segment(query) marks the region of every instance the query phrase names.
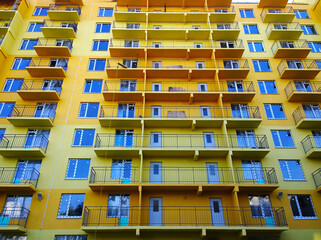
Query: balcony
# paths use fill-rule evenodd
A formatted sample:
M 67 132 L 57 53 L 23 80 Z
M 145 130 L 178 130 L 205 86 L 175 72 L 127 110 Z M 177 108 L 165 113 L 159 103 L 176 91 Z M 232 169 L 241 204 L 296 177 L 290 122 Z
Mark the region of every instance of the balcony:
M 220 84 L 220 89 L 223 95 L 222 98 L 223 102 L 251 102 L 255 95 L 255 91 L 254 87 L 253 82 L 249 81 L 221 81 Z
M 109 46 L 110 56 L 114 58 L 115 57 L 119 58 L 120 57 L 140 58 L 144 58 L 145 56 L 145 47 L 147 46 L 141 46 L 141 42 L 145 42 L 144 40 L 140 41 L 139 40 L 135 41 L 128 41 L 125 39 L 110 39 L 109 44 Z
M 321 110 L 319 109 L 315 109 L 311 106 L 309 105 L 306 107 L 298 107 L 292 114 L 297 128 L 310 129 L 316 129 L 320 128 L 321 124 Z
M 282 60 L 278 66 L 278 71 L 281 79 L 313 79 L 318 75 L 321 70 L 318 65 L 316 61 L 317 60 L 308 60 L 304 59 L 300 60 L 292 59 L 288 59 L 286 60 Z
M 240 231 L 243 229 L 255 230 L 266 229 L 270 231 L 283 231 L 288 229 L 285 212 L 282 207 L 271 208 L 270 217 L 252 217 L 251 207 L 219 207 L 219 210 L 209 206 L 160 206 L 161 211 L 157 211 L 157 216 L 153 211 L 151 206 L 126 207 L 126 215 L 122 217 L 115 216 L 113 213 L 119 211 L 119 207 L 109 207 L 105 206 L 87 207 L 84 208 L 84 215 L 81 229 L 86 232 L 127 230 L 136 231 L 136 234 L 145 231 L 155 230 L 162 231 L 162 229 L 167 230 L 186 231 L 203 232 L 206 236 L 206 230 L 223 230 Z M 214 213 L 217 216 L 213 217 Z
M 316 186 L 317 192 L 321 192 L 321 168 L 318 169 L 312 173 L 312 176 L 314 180 Z
M 210 8 L 209 11 L 210 22 L 212 23 L 223 22 L 234 22 L 235 20 L 236 14 L 234 6 L 219 8 L 222 6 L 220 6 L 216 8 Z
M 229 142 L 230 146 L 232 149 L 232 153 L 233 157 L 239 157 L 244 158 L 251 157 L 262 158 L 266 156 L 270 151 L 266 135 L 243 135 L 229 134 Z
M 224 117 L 227 121 L 227 125 L 225 125 L 229 128 L 257 128 L 260 124 L 262 121 L 261 115 L 259 109 L 259 107 L 249 106 L 245 106 L 242 108 L 237 104 L 235 104 L 239 106 L 225 107 L 223 109 L 223 113 Z
M 155 107 L 145 107 L 144 122 L 146 127 L 151 128 L 157 128 L 161 127 L 166 128 L 189 128 L 194 130 L 196 128 L 218 128 L 222 126 L 223 122 L 223 113 L 221 107 L 205 106 L 207 107 L 200 106 L 190 107 L 182 106 L 184 107 L 166 106 L 160 106 L 156 109 L 158 114 L 155 116 Z
M 6 35 L 6 34 L 8 31 L 11 24 L 11 19 L 0 19 L 0 36 Z
M 35 135 L 29 134 L 4 134 L 1 142 L 0 143 L 0 153 L 3 157 L 14 158 L 42 158 L 46 156 L 46 152 L 48 144 L 48 139 L 42 134 Z
M 105 101 L 137 101 L 142 102 L 143 98 L 144 84 L 142 81 L 138 81 L 134 80 L 133 81 L 129 80 L 114 81 L 110 81 L 106 80 L 104 84 L 104 88 L 102 92 L 104 97 Z
M 156 83 L 152 82 L 146 82 L 145 95 L 146 101 L 151 102 L 159 101 L 182 102 L 187 102 L 191 103 L 196 102 L 217 102 L 220 95 L 220 91 L 217 82 L 205 81 L 206 82 L 184 81 L 163 81 L 159 82 L 157 81 Z
M 145 39 L 146 37 L 146 21 L 140 22 L 142 21 L 129 21 L 131 22 L 123 21 L 119 21 L 115 22 L 114 20 L 113 24 L 112 29 L 113 38 L 118 39 Z
M 285 90 L 287 97 L 289 102 L 321 102 L 321 82 L 319 81 L 312 81 L 314 82 L 306 81 L 290 81 L 286 87 Z
M 209 8 L 216 7 L 230 7 L 232 2 L 232 0 L 207 0 L 207 5 Z
M 72 1 L 68 1 L 71 3 L 77 5 L 83 6 L 84 4 L 83 5 L 83 0 L 70 0 Z M 55 0 L 53 1 L 57 3 L 55 4 L 58 4 L 62 2 L 61 0 Z
M 215 57 L 218 58 L 242 58 L 245 48 L 244 49 L 243 41 L 240 39 L 233 41 L 215 41 L 214 43 L 215 53 Z
M 13 109 L 12 113 L 10 117 L 7 117 L 7 119 L 13 126 L 18 127 L 53 127 L 53 123 L 55 115 L 56 109 L 57 108 L 48 108 L 44 105 L 39 106 L 25 105 L 15 105 Z
M 41 27 L 42 32 L 45 38 L 76 38 L 77 27 L 77 23 L 76 23 L 73 21 L 68 21 L 62 20 L 64 21 L 60 21 L 52 20 L 54 21 L 49 20 L 45 20 L 44 23 L 44 27 Z
M 277 176 L 274 168 L 270 167 L 262 167 L 254 168 L 256 167 L 251 167 L 245 168 L 247 167 L 240 168 L 242 167 L 237 167 L 235 168 L 234 169 L 234 175 L 240 191 L 273 191 L 279 187 Z
M 285 8 L 287 4 L 288 0 L 270 1 L 272 0 L 260 0 L 259 3 L 258 7 L 261 8 L 274 8 L 272 7 L 279 8 Z
M 61 20 L 78 21 L 80 20 L 81 10 L 82 9 L 78 6 L 80 5 L 61 4 L 50 4 L 49 7 L 48 15 L 50 20 Z
M 271 48 L 274 56 L 274 58 L 306 58 L 310 52 L 311 50 L 306 40 L 297 40 L 295 41 L 275 41 Z
M 217 60 L 217 67 L 219 70 L 218 75 L 219 79 L 246 79 L 248 75 L 250 70 L 248 62 L 246 59 L 235 59 L 233 60 Z
M 67 57 L 71 57 L 71 53 L 73 42 L 71 39 L 59 39 L 59 40 L 55 38 L 38 38 L 38 40 L 37 44 L 34 48 L 38 56 L 44 56 Z
M 139 135 L 131 133 L 127 135 L 121 135 L 97 133 L 94 150 L 97 156 L 111 156 L 126 157 L 134 156 L 138 157 L 140 153 L 148 157 L 163 157 L 167 156 L 184 157 L 191 157 L 196 160 L 200 157 L 221 157 L 226 156 L 228 152 L 226 136 L 224 135 L 219 135 L 211 133 L 197 134 L 157 134 L 155 138 L 154 134 L 148 135 Z M 157 138 L 157 142 L 152 142 Z
M 3 166 L 0 170 L 1 175 L 0 178 L 0 192 L 19 192 L 32 193 L 36 191 L 39 176 L 39 172 L 34 168 L 28 167 L 30 168 L 21 168 L 7 167 L 3 168 Z
M 119 3 L 115 6 L 114 11 L 115 22 L 127 21 L 142 22 L 146 22 L 147 17 L 146 10 L 147 12 L 147 8 L 143 6 L 137 5 L 128 5 L 128 3 L 127 3 L 124 5 L 119 5 Z M 141 9 L 138 11 L 131 11 L 131 9 Z
M 266 29 L 266 33 L 269 40 L 298 40 L 302 34 L 303 32 L 303 30 L 301 28 L 299 23 L 270 23 Z
M 6 5 L 9 7 L 5 8 L 0 7 L 0 19 L 11 19 L 15 16 L 16 10 L 14 9 L 12 9 L 12 5 Z
M 321 136 L 319 136 L 307 135 L 301 142 L 301 143 L 305 152 L 306 157 L 309 158 L 321 158 Z
M 20 90 L 16 91 L 23 100 L 32 101 L 38 100 L 43 101 L 59 101 L 60 99 L 61 88 L 62 84 L 62 80 L 34 80 L 28 79 L 30 80 L 24 80 Z
M 106 69 L 107 75 L 110 78 L 144 78 L 145 72 L 145 63 L 143 59 L 109 59 L 111 58 L 107 59 L 107 65 Z
M 139 106 L 135 106 L 135 104 L 127 104 L 124 108 L 120 108 L 120 106 L 116 105 L 108 105 L 110 106 L 105 105 L 101 106 L 99 118 L 99 121 L 102 127 L 141 127 L 142 125 L 143 108 Z M 128 106 L 131 105 L 133 106 Z
M 212 36 L 213 40 L 237 40 L 239 36 L 240 32 L 240 30 L 238 22 L 230 22 L 232 23 L 226 22 L 228 23 L 212 23 L 211 26 L 212 32 Z
M 264 8 L 261 13 L 261 17 L 264 23 L 269 23 L 288 22 L 292 22 L 295 17 L 295 14 L 292 7 L 287 7 L 280 9 L 279 7 L 278 9 L 268 8 L 270 9 Z
M 62 77 L 64 78 L 66 77 L 66 73 L 65 73 L 68 67 L 68 59 L 62 58 L 32 58 L 30 64 L 26 69 L 31 76 L 34 77 L 38 77 L 47 78 L 51 77 L 56 78 Z
M 1 223 L 0 228 L 0 232 L 3 233 L 15 233 L 19 234 L 20 233 L 24 233 L 27 231 L 26 226 L 28 218 L 29 212 L 29 210 L 25 208 L 17 207 L 6 207 L 8 208 L 3 208 L 2 213 L 0 216 L 0 221 Z

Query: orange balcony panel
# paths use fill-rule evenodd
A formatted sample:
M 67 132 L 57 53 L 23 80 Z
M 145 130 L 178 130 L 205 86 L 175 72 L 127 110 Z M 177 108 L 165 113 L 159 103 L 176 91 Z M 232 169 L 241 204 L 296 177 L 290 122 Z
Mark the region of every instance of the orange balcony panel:
M 233 0 L 209 0 L 207 1 L 208 5 L 208 6 L 215 7 L 229 7 L 231 5 L 232 1 Z
M 208 14 L 203 12 L 204 13 L 200 12 L 186 12 L 185 19 L 186 22 L 206 22 L 207 20 Z
M 321 102 L 321 92 L 294 92 L 289 96 L 288 101 L 291 102 Z
M 47 77 L 45 78 L 52 77 L 61 77 L 65 78 L 66 76 L 64 69 L 61 67 L 42 67 L 38 66 L 32 67 L 30 66 L 26 68 L 29 74 L 33 77 Z
M 100 117 L 99 120 L 101 126 L 104 127 L 141 127 L 142 125 L 142 119 L 138 118 L 110 118 Z
M 62 10 L 50 10 L 47 12 L 48 14 L 49 19 L 54 20 L 66 20 L 79 21 L 80 19 L 80 17 L 77 11 L 76 10 L 72 11 Z
M 41 27 L 42 32 L 44 36 L 44 37 L 49 38 L 53 37 L 72 38 L 76 38 L 76 34 L 73 28 L 69 27 L 68 28 L 64 27 Z
M 52 120 L 48 117 L 49 118 L 43 117 L 8 117 L 7 119 L 13 126 L 18 127 L 53 127 L 54 124 L 53 124 Z
M 140 103 L 143 99 L 143 93 L 141 92 L 128 92 L 110 91 L 103 91 L 103 94 L 105 101 L 140 101 Z
M 43 100 L 58 101 L 60 100 L 60 96 L 59 95 L 56 91 L 32 90 L 18 90 L 17 92 L 20 97 L 24 100 L 32 101 L 37 100 Z
M 71 53 L 68 47 L 66 46 L 34 46 L 34 48 L 38 56 L 56 56 L 67 57 L 71 57 Z
M 188 30 L 187 33 L 187 39 L 192 39 L 196 40 L 203 39 L 208 40 L 210 36 L 211 31 L 208 29 L 196 29 L 198 30 L 194 29 L 196 30 Z
M 146 70 L 146 74 L 147 78 L 188 78 L 189 73 L 189 69 L 181 69 L 173 68 L 170 68 L 166 69 L 148 69 Z
M 205 0 L 197 0 L 199 1 L 191 0 L 150 0 L 149 3 L 150 6 L 165 6 L 163 5 L 170 6 L 189 6 L 187 7 L 195 6 L 199 7 L 200 6 L 204 6 L 205 2 Z
M 0 19 L 6 20 L 8 19 L 12 19 L 14 17 L 16 10 L 12 10 L 6 9 L 7 10 L 0 9 Z
M 213 49 L 209 48 L 195 48 L 187 50 L 189 51 L 188 54 L 189 58 L 211 58 L 213 54 Z
M 140 153 L 140 150 L 137 148 L 128 148 L 110 147 L 100 147 L 98 148 L 94 148 L 94 150 L 97 156 L 102 157 L 139 157 Z
M 164 118 L 160 119 L 152 118 L 146 118 L 148 119 L 144 119 L 145 126 L 147 127 L 158 128 L 156 127 L 169 128 L 191 128 L 193 120 L 192 119 L 182 118 L 173 119 L 167 118 L 169 119 Z
M 258 7 L 261 8 L 270 8 L 277 7 L 282 8 L 286 7 L 288 0 L 279 0 L 275 1 L 275 0 L 274 1 L 268 0 L 260 0 Z
M 124 12 L 120 11 L 120 12 L 115 11 L 114 13 L 115 21 L 132 21 L 145 22 L 146 20 L 146 13 L 144 12 Z
M 129 191 L 131 192 L 140 190 L 137 184 L 130 183 L 128 184 L 116 184 L 98 183 L 90 183 L 89 186 L 90 187 L 92 191 L 118 191 L 120 190 L 125 191 Z
M 129 38 L 136 39 L 145 39 L 145 34 L 146 36 L 145 30 L 141 29 L 120 29 L 114 28 L 113 30 L 112 28 L 113 38 L 118 39 L 125 39 Z
M 185 39 L 186 37 L 186 30 L 184 29 L 177 29 L 173 30 L 169 29 L 149 29 L 147 32 L 147 38 L 150 39 Z
M 116 47 L 110 47 L 109 49 L 111 58 L 112 57 L 127 57 L 144 58 L 145 56 L 145 52 L 144 48 L 134 48 Z
M 250 69 L 220 69 L 218 73 L 219 78 L 222 79 L 246 79 L 249 73 Z
M 282 40 L 286 39 L 293 40 L 298 40 L 302 34 L 303 32 L 303 30 L 299 29 L 289 29 L 285 30 L 279 29 L 272 29 L 269 34 L 268 37 L 269 40 Z
M 219 98 L 220 94 L 219 92 L 195 92 L 197 93 L 192 93 L 191 99 L 192 97 L 192 102 L 217 102 Z
M 243 54 L 245 49 L 243 48 L 219 48 L 215 49 L 215 57 L 218 58 L 242 58 Z
M 184 12 L 149 12 L 148 15 L 148 21 L 151 22 L 184 22 L 185 17 Z
M 211 12 L 210 15 L 210 21 L 211 23 L 216 22 L 234 22 L 235 20 L 236 14 L 235 12 L 219 13 Z
M 280 78 L 283 79 L 313 79 L 318 75 L 321 70 L 319 69 L 294 69 L 286 68 L 282 73 Z
M 128 5 L 131 6 L 129 5 L 136 6 L 147 6 L 147 0 L 118 0 L 117 3 L 119 5 L 124 6 Z
M 187 49 L 181 48 L 148 48 L 147 51 L 147 56 L 150 58 L 186 58 L 187 54 Z
M 109 78 L 143 78 L 144 76 L 144 71 L 143 69 L 133 68 L 125 68 L 127 69 L 121 68 L 107 68 L 106 71 Z
M 229 128 L 257 128 L 260 124 L 262 121 L 262 119 L 260 118 L 248 118 L 238 119 L 228 118 L 227 121 L 227 125 L 225 125 Z
M 251 102 L 255 95 L 255 92 L 223 92 L 223 95 L 222 100 L 225 102 L 239 102 L 237 101 L 244 102 Z
M 266 13 L 263 20 L 264 23 L 279 22 L 292 22 L 295 17 L 295 13 L 287 13 L 281 12 L 283 13 Z
M 37 190 L 36 189 L 32 184 L 17 184 L 11 183 L 13 184 L 0 184 L 0 192 L 4 192 L 19 193 L 33 193 Z
M 76 4 L 81 6 L 85 5 L 83 4 L 83 0 L 72 0 L 69 2 L 68 3 L 72 4 Z M 62 1 L 60 0 L 53 0 L 57 3 L 55 4 L 59 4 L 60 2 L 60 5 Z
M 190 74 L 190 78 L 193 79 L 214 79 L 215 77 L 216 69 L 212 68 L 214 69 L 192 69 Z
M 310 52 L 312 50 L 309 48 L 278 48 L 274 56 L 274 58 L 306 58 Z
M 259 184 L 238 184 L 239 191 L 250 192 L 248 191 L 271 192 L 279 188 L 279 184 L 261 184 L 257 183 Z
M 147 92 L 145 93 L 146 97 L 146 101 L 171 101 L 175 102 L 178 101 L 185 102 L 189 102 L 191 97 L 191 94 L 187 92 Z
M 237 40 L 240 33 L 240 29 L 213 29 L 212 32 L 212 36 L 213 40 Z

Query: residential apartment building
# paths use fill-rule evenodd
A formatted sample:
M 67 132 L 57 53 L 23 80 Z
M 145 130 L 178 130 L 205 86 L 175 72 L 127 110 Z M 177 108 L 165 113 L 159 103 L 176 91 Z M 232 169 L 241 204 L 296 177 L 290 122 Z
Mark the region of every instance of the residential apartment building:
M 321 107 L 321 3 L 317 1 L 299 0 L 289 3 L 285 0 L 260 0 L 255 3 L 235 3 L 230 0 L 81 0 L 64 1 L 34 0 L 3 0 L 0 4 L 0 217 L 0 239 L 83 240 L 110 239 L 114 240 L 133 239 L 201 239 L 296 240 L 321 238 Z

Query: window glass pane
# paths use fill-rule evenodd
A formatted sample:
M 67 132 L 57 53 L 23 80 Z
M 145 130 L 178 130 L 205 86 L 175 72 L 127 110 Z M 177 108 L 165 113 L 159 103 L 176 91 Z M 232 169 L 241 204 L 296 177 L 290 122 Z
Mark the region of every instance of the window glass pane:
M 257 25 L 249 25 L 250 33 L 253 34 L 258 34 L 258 29 Z
M 0 117 L 7 117 L 11 116 L 11 114 L 13 110 L 15 103 L 2 103 L 4 102 L 0 103 Z
M 70 179 L 74 178 L 75 169 L 76 169 L 77 160 L 74 160 L 70 159 L 69 162 L 67 170 L 66 178 L 70 178 Z
M 316 216 L 314 210 L 312 206 L 312 202 L 311 199 L 309 195 L 297 195 L 297 198 L 299 205 L 301 211 L 302 217 L 314 217 Z
M 256 52 L 264 52 L 263 43 L 259 42 L 254 42 L 254 44 Z
M 102 80 L 96 80 L 92 81 L 92 87 L 91 92 L 94 93 L 100 93 L 102 88 Z
M 107 51 L 108 49 L 108 41 L 100 41 L 99 50 L 103 51 Z
M 82 131 L 84 130 L 78 129 L 76 131 L 75 129 L 73 144 L 75 146 L 79 146 L 80 144 L 81 137 L 82 135 Z
M 91 146 L 93 145 L 95 130 L 91 129 L 87 129 L 83 130 L 83 136 L 81 146 Z
M 69 207 L 68 212 L 68 216 L 78 217 L 82 216 L 82 212 L 84 200 L 85 195 L 83 194 L 71 194 L 70 204 Z
M 296 201 L 296 197 L 294 195 L 290 195 L 288 196 L 290 203 L 290 204 L 292 211 L 294 217 L 300 217 L 300 214 L 298 206 Z
M 34 28 L 33 32 L 41 32 L 41 27 L 44 27 L 44 23 L 36 23 Z
M 96 118 L 98 116 L 99 104 L 100 103 L 88 103 L 88 107 L 86 117 L 91 118 Z
M 82 117 L 86 117 L 86 113 L 88 108 L 88 104 L 86 103 L 81 103 L 79 113 L 79 115 L 77 116 Z
M 275 119 L 284 119 L 286 118 L 285 115 L 283 108 L 281 104 L 271 104 L 273 114 Z
M 67 216 L 67 214 L 69 203 L 69 199 L 70 195 L 68 194 L 62 194 L 61 197 L 60 205 L 58 213 L 58 216 Z
M 95 62 L 96 62 L 95 59 L 90 59 L 89 61 L 89 65 L 88 70 L 94 71 L 92 70 L 94 70 Z
M 90 164 L 90 160 L 88 159 L 78 159 L 77 162 L 78 160 L 77 168 L 75 173 L 75 177 L 78 179 L 87 179 L 88 177 Z
M 100 42 L 96 41 L 93 41 L 93 45 L 92 49 L 93 51 L 97 51 L 98 49 L 98 43 Z
M 280 160 L 279 162 L 282 174 L 284 180 L 305 180 L 305 179 L 301 165 L 299 160 Z
M 102 27 L 101 32 L 105 33 L 109 33 L 110 31 L 111 25 L 109 24 L 102 24 Z
M 96 62 L 95 70 L 98 71 L 103 71 L 105 70 L 106 60 L 97 59 Z

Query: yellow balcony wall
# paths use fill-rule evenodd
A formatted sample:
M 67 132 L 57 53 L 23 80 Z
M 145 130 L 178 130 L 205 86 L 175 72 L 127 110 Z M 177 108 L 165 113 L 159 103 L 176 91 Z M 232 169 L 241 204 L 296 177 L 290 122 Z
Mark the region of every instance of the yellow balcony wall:
M 245 50 L 243 43 L 244 42 L 240 39 L 233 41 L 215 41 L 214 43 L 215 53 L 215 57 L 218 58 L 242 58 L 243 54 Z
M 320 136 L 317 136 L 309 135 L 305 137 L 301 142 L 302 145 L 305 153 L 305 156 L 308 158 L 315 158 L 320 159 L 321 155 Z
M 71 52 L 73 41 L 69 39 L 59 39 L 60 41 L 64 40 L 65 45 L 61 45 L 58 43 L 56 38 L 38 38 L 38 41 L 36 46 L 34 46 L 34 50 L 35 50 L 38 56 L 47 56 L 66 57 L 71 57 Z
M 60 21 L 52 20 L 54 21 L 45 20 L 44 23 L 45 23 L 44 27 L 41 27 L 42 32 L 45 38 L 52 38 L 54 37 L 59 38 L 76 38 L 77 26 L 77 24 L 73 21 Z
M 270 23 L 266 29 L 267 36 L 269 40 L 298 40 L 302 34 L 303 32 L 303 30 L 301 28 L 299 23 Z
M 295 122 L 297 128 L 304 129 L 317 129 L 320 127 L 321 121 L 321 111 L 317 109 L 310 109 L 306 110 L 302 107 L 298 107 L 293 113 L 292 115 Z
M 220 22 L 233 22 L 235 21 L 236 13 L 234 7 L 235 6 L 228 7 L 224 7 L 220 6 L 216 8 L 209 8 L 209 19 L 211 23 Z
M 237 59 L 229 60 L 231 59 L 227 59 L 223 60 L 217 60 L 218 74 L 219 79 L 246 79 L 248 75 L 250 70 L 248 62 L 246 59 Z
M 145 74 L 145 63 L 144 59 L 139 59 L 135 58 L 135 59 L 131 58 L 132 59 L 128 58 L 124 59 L 107 59 L 107 65 L 106 69 L 107 75 L 110 78 L 143 78 Z M 126 65 L 127 63 L 125 62 L 130 62 Z
M 0 9 L 0 18 L 1 20 L 12 19 L 14 16 L 16 12 L 16 10 L 6 9 Z
M 48 12 L 47 11 L 50 20 L 63 20 L 78 21 L 80 20 L 81 8 L 78 6 L 80 5 L 64 4 L 50 4 Z
M 2 36 L 6 35 L 6 34 L 8 31 L 11 24 L 11 20 L 9 19 L 4 19 L 6 20 L 1 20 L 0 23 L 0 36 Z
M 126 21 L 122 22 L 113 22 L 112 31 L 113 37 L 116 39 L 130 39 L 145 39 L 146 35 L 146 22 Z
M 311 51 L 311 49 L 309 46 L 307 41 L 302 39 L 303 40 L 289 41 L 275 41 L 272 46 L 272 51 L 274 55 L 274 58 L 306 58 Z
M 26 69 L 31 76 L 34 77 L 52 77 L 57 78 L 61 77 L 65 78 L 66 76 L 65 70 L 67 69 L 68 63 L 68 59 L 60 58 L 61 59 L 45 58 L 32 58 L 32 60 L 30 64 Z
M 133 82 L 134 86 L 132 90 L 130 87 L 126 88 L 122 88 L 121 83 L 121 81 L 112 81 L 108 80 L 110 81 L 105 81 L 104 87 L 102 92 L 104 97 L 105 101 L 137 101 L 142 102 L 143 99 L 143 95 L 144 85 L 142 80 L 136 81 L 134 84 Z
M 76 4 L 81 6 L 85 5 L 83 3 L 83 0 L 71 0 L 70 3 L 72 4 Z M 55 3 L 58 4 L 60 3 L 61 5 L 61 0 L 54 0 Z
M 253 82 L 249 81 L 236 81 L 230 80 L 232 81 L 220 81 L 220 89 L 222 93 L 222 98 L 223 102 L 251 102 L 255 95 L 255 91 L 254 87 Z
M 218 23 L 212 24 L 211 28 L 212 30 L 212 39 L 215 40 L 237 40 L 239 36 L 240 32 L 239 26 L 237 22 L 234 22 L 230 23 Z
M 120 57 L 125 57 L 140 58 L 144 58 L 146 50 L 145 49 L 146 45 L 146 41 L 144 40 L 136 40 L 138 45 L 134 44 L 133 42 L 127 43 L 127 39 L 110 39 L 109 44 L 109 48 L 110 56 L 113 57 L 119 58 Z
M 285 7 L 287 8 L 277 9 L 269 8 L 271 9 L 264 8 L 261 13 L 261 17 L 264 23 L 268 23 L 275 22 L 273 23 L 281 22 L 283 23 L 288 22 L 292 22 L 295 17 L 295 14 L 292 7 Z
M 313 79 L 318 75 L 321 70 L 318 66 L 315 60 L 311 60 L 311 59 L 307 60 L 293 59 L 289 59 L 285 60 L 282 60 L 278 66 L 278 71 L 281 79 Z
M 284 89 L 289 102 L 321 102 L 321 82 L 317 81 L 290 81 L 287 85 L 285 89 Z M 303 88 L 300 87 L 303 86 Z
M 288 0 L 273 1 L 267 0 L 260 0 L 259 3 L 258 7 L 261 8 L 268 8 L 277 7 L 282 8 L 286 7 Z
M 253 106 L 249 106 L 245 109 L 247 110 L 245 114 L 240 114 L 240 111 L 235 111 L 235 109 L 233 109 L 231 105 L 225 105 L 223 108 L 223 114 L 226 121 L 226 127 L 229 128 L 256 128 L 261 124 L 262 120 L 260 112 L 259 107 Z M 242 102 L 243 101 L 236 100 L 235 102 L 240 101 L 238 102 Z
M 232 2 L 232 0 L 207 0 L 207 5 L 210 7 L 230 7 Z

